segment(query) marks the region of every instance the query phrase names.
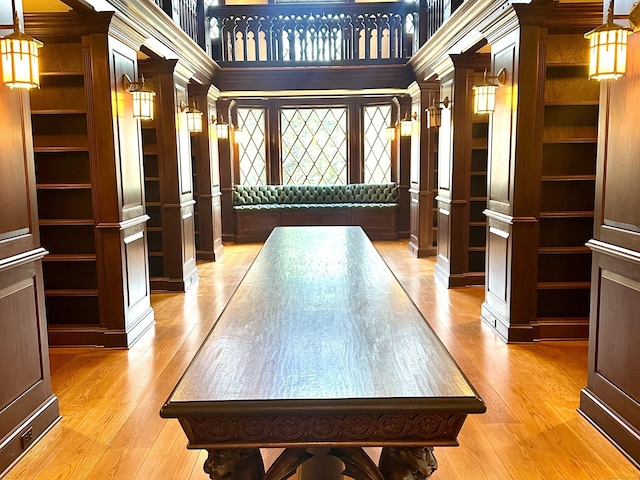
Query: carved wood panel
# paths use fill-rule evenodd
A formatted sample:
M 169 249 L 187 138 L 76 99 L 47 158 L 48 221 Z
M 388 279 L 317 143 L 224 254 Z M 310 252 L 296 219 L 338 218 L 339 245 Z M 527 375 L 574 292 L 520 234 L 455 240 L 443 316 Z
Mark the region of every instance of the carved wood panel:
M 3 367 L 0 371 L 0 411 L 35 384 L 42 379 L 42 360 L 39 342 L 39 321 L 37 309 L 36 290 L 34 278 L 28 278 L 12 284 L 7 285 L 10 276 L 0 279 L 0 334 L 0 363 Z M 0 428 L 0 439 L 4 430 Z
M 13 91 L 0 96 L 0 109 L 3 113 L 0 117 L 0 166 L 2 180 L 0 192 L 0 241 L 26 234 L 30 232 L 29 197 L 28 185 L 25 168 L 28 161 L 33 162 L 32 158 L 25 157 L 25 153 L 29 150 L 25 149 L 25 131 L 30 134 L 30 121 L 23 132 L 23 125 L 9 112 L 24 113 L 24 92 Z M 27 115 L 21 115 L 26 119 Z
M 137 67 L 134 52 L 115 41 L 111 38 L 112 49 L 110 50 L 113 73 L 112 81 L 115 83 L 112 87 L 117 99 L 112 104 L 115 127 L 115 140 L 117 160 L 119 165 L 121 180 L 120 184 L 123 214 L 124 219 L 129 217 L 127 210 L 138 207 L 137 211 L 131 212 L 134 216 L 142 214 L 144 185 L 142 175 L 141 137 L 138 122 L 130 113 L 133 109 L 133 96 L 124 90 L 122 79 L 125 74 L 135 81 L 137 77 Z
M 496 95 L 496 109 L 492 116 L 492 120 L 489 150 L 489 160 L 488 173 L 490 177 L 488 191 L 488 196 L 490 208 L 495 208 L 491 202 L 496 202 L 507 205 L 511 204 L 511 187 L 513 166 L 515 150 L 514 127 L 517 101 L 513 96 L 518 93 L 513 84 L 513 80 L 517 45 L 511 35 L 499 42 L 496 46 L 496 52 L 493 56 L 493 64 L 492 69 L 494 76 L 502 67 L 508 71 L 505 84 L 497 88 Z M 506 214 L 508 210 L 501 212 Z

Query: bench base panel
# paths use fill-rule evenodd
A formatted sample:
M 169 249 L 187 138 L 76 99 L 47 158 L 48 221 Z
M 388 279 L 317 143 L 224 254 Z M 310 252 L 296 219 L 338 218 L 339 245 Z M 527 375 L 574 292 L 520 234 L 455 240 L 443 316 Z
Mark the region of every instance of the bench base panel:
M 366 210 L 362 209 L 346 210 L 333 210 L 311 209 L 302 211 L 298 210 L 282 211 L 265 210 L 261 211 L 234 211 L 236 228 L 235 241 L 239 243 L 260 242 L 265 241 L 273 229 L 277 226 L 361 226 L 371 240 L 398 240 L 396 210 Z

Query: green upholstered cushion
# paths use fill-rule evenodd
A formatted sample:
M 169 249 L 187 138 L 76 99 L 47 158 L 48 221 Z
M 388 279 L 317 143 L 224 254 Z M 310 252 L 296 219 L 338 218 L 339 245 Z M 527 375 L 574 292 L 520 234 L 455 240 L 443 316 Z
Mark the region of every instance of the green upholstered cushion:
M 398 199 L 397 188 L 396 184 L 390 183 L 388 184 L 352 184 L 348 186 L 352 194 L 353 199 L 352 201 L 356 203 L 397 203 Z
M 250 186 L 238 185 L 234 186 L 233 202 L 236 209 L 246 210 L 280 208 L 288 209 L 329 208 L 395 208 L 398 200 L 397 186 L 393 183 L 386 184 L 374 184 L 324 185 L 284 185 Z
M 275 204 L 279 202 L 277 200 L 278 194 L 275 186 L 270 185 L 262 186 L 257 186 L 235 185 L 233 193 L 233 202 L 234 206 L 248 205 L 252 205 Z
M 343 203 L 352 201 L 351 193 L 347 185 L 334 185 L 330 186 L 326 185 L 284 185 L 279 187 L 278 203 L 283 204 L 324 204 Z

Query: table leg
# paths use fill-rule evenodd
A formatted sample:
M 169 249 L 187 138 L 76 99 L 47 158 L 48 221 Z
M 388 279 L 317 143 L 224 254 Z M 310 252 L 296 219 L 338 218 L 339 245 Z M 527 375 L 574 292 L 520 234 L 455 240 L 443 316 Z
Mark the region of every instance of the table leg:
M 385 480 L 424 480 L 430 477 L 436 471 L 438 467 L 436 459 L 433 453 L 433 447 L 406 448 L 398 447 L 384 447 L 380 459 L 379 468 Z
M 341 474 L 344 469 L 344 465 L 337 457 L 330 455 L 329 448 L 307 448 L 307 452 L 314 456 L 300 465 L 298 469 L 299 480 L 342 480 Z
M 263 461 L 259 449 L 212 449 L 208 451 L 209 455 L 204 465 L 204 471 L 209 475 L 212 480 L 262 480 L 265 474 Z

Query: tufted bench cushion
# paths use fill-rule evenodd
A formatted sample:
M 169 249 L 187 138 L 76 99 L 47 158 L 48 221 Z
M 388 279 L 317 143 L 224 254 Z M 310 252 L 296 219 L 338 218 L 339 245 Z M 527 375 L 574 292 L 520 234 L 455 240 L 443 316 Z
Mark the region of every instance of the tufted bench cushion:
M 281 209 L 285 210 L 332 209 L 344 209 L 348 208 L 371 209 L 380 208 L 384 209 L 395 208 L 398 200 L 397 187 L 393 182 L 386 184 L 355 184 L 326 186 L 328 185 L 288 185 L 248 186 L 238 185 L 234 186 L 233 203 L 235 210 L 258 210 Z
M 278 203 L 278 191 L 276 190 L 276 186 L 269 185 L 263 186 L 256 186 L 234 185 L 233 202 L 234 207 L 239 206 L 263 205 L 276 204 Z

